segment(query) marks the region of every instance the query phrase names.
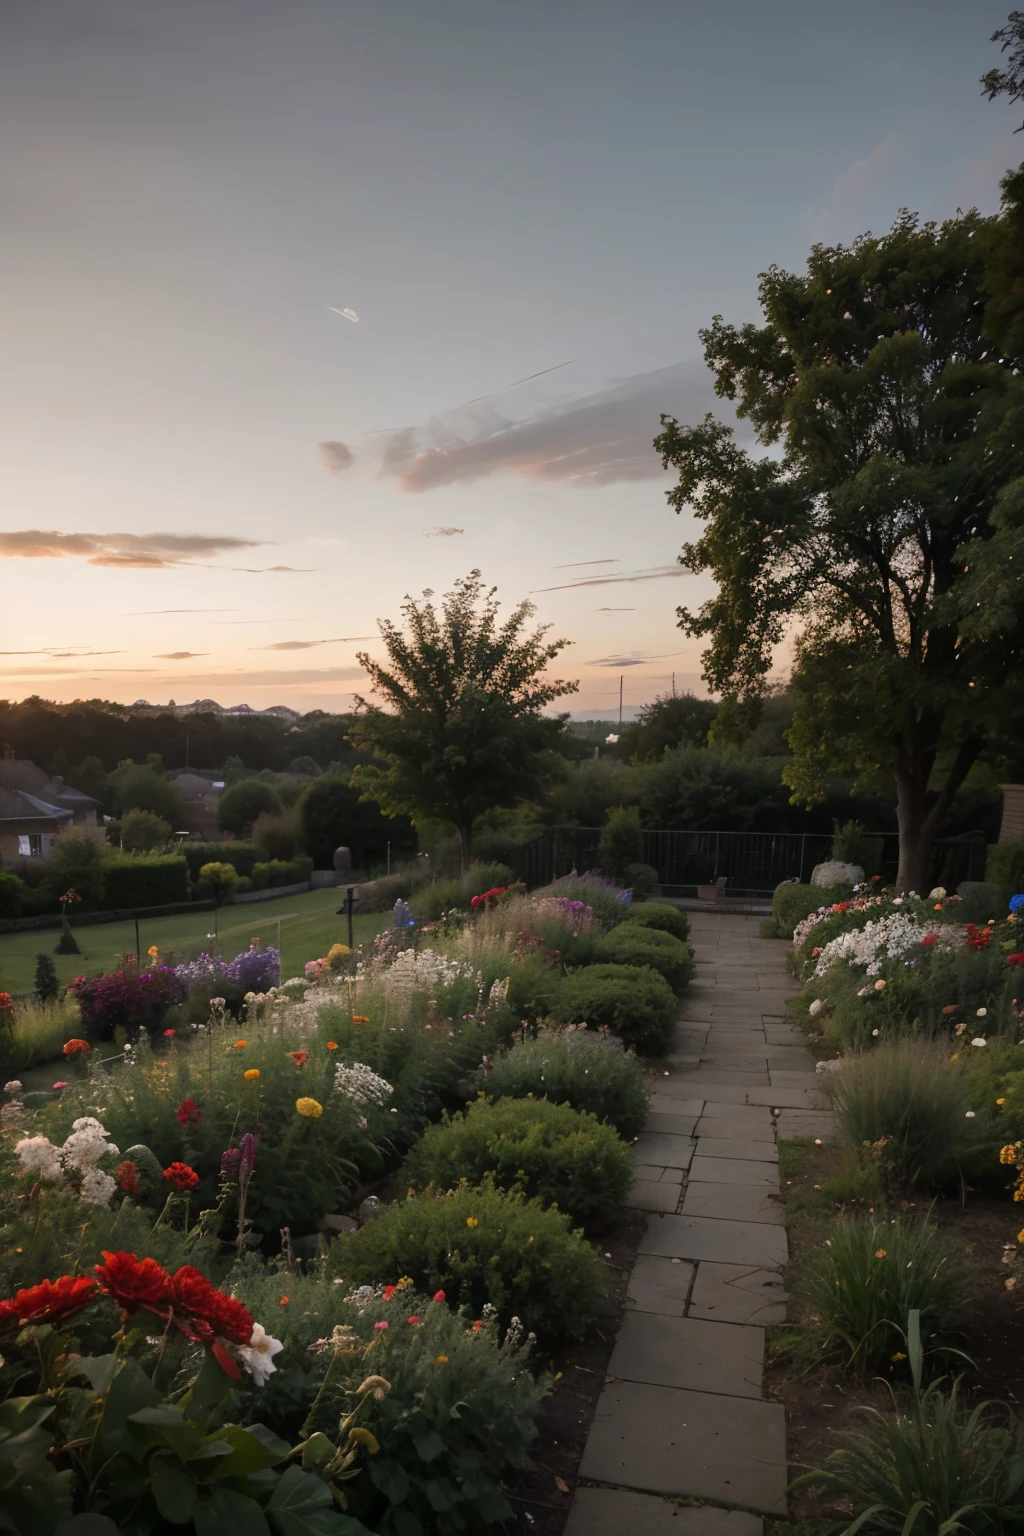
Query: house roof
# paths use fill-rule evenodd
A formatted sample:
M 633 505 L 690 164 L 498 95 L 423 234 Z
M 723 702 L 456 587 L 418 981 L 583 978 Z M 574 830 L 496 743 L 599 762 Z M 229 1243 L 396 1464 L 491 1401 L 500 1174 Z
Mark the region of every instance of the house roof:
M 24 791 L 10 790 L 0 786 L 0 829 L 4 828 L 5 824 L 31 822 L 38 831 L 65 825 L 73 818 L 73 811 L 47 803 Z M 8 825 L 6 830 L 14 830 Z
M 102 802 L 68 785 L 59 777 L 51 779 L 46 772 L 27 759 L 0 759 L 0 792 L 29 794 L 47 805 L 61 810 L 80 811 L 100 808 Z

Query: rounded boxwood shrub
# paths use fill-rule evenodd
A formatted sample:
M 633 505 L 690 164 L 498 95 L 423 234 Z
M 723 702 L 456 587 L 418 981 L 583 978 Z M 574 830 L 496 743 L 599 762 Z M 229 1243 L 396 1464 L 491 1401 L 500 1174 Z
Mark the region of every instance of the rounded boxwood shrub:
M 622 1137 L 631 1140 L 641 1131 L 647 1114 L 646 1081 L 642 1066 L 615 1035 L 570 1028 L 558 1031 L 547 1031 L 512 1048 L 492 1064 L 485 1085 L 492 1097 L 523 1098 L 532 1095 L 587 1111 L 614 1126 Z
M 658 929 L 646 928 L 627 920 L 601 939 L 597 948 L 602 959 L 610 963 L 653 968 L 662 976 L 677 995 L 681 994 L 689 983 L 693 966 L 692 954 L 687 944 Z
M 604 1271 L 594 1252 L 566 1215 L 519 1194 L 502 1192 L 490 1178 L 478 1186 L 461 1185 L 451 1192 L 417 1194 L 386 1208 L 378 1218 L 330 1244 L 328 1271 L 350 1286 L 369 1285 L 409 1277 L 417 1288 L 430 1294 L 442 1289 L 450 1305 L 467 1307 L 476 1320 L 489 1302 L 506 1327 L 514 1316 L 548 1342 L 584 1335 L 604 1288 Z
M 664 932 L 681 941 L 687 940 L 690 932 L 690 925 L 686 913 L 668 904 L 646 902 L 628 907 L 626 923 Z
M 573 974 L 564 981 L 551 1011 L 554 1023 L 587 1024 L 591 1029 L 607 1028 L 613 1031 L 626 1043 L 647 1054 L 664 1054 L 671 1044 L 677 1010 L 677 1002 L 671 988 L 657 971 L 638 965 L 598 964 Z
M 577 1220 L 611 1219 L 623 1209 L 633 1181 L 631 1150 L 612 1127 L 600 1123 L 594 1115 L 546 1099 L 504 1098 L 493 1102 L 481 1097 L 462 1113 L 446 1116 L 443 1122 L 429 1127 L 407 1158 L 402 1173 L 412 1186 L 448 1189 L 465 1180 L 473 1184 L 491 1172 L 498 1188 L 521 1188 L 526 1195 L 559 1207 Z

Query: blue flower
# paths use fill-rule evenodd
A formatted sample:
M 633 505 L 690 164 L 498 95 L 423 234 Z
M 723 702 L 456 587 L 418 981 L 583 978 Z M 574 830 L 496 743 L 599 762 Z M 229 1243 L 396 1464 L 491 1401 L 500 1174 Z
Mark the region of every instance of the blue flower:
M 1009 905 L 1009 910 L 1015 913 L 1024 907 L 1024 894 L 1015 894 L 1010 898 Z

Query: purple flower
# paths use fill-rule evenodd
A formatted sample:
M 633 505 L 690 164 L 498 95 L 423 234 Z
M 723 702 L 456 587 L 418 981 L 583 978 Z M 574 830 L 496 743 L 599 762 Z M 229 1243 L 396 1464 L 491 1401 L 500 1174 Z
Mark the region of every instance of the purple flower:
M 222 1153 L 220 1165 L 220 1178 L 225 1181 L 237 1183 L 239 1176 L 240 1150 L 236 1148 L 230 1148 Z
M 240 1174 L 247 1176 L 251 1174 L 255 1166 L 257 1145 L 260 1138 L 252 1133 L 245 1133 L 241 1139 L 240 1148 Z

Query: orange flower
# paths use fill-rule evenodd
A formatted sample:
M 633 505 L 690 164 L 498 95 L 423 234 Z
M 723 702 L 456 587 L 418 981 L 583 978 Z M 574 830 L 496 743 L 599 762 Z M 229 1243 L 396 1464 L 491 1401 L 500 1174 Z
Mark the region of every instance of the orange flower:
M 326 1044 L 326 1049 L 329 1051 L 334 1051 L 338 1049 L 337 1043 L 333 1041 L 327 1041 Z
M 63 1054 L 67 1057 L 88 1053 L 91 1048 L 89 1042 L 83 1039 L 77 1038 L 72 1038 L 67 1041 L 63 1048 Z
M 301 1067 L 308 1058 L 308 1053 L 302 1050 L 299 1050 L 289 1053 L 294 1061 L 297 1067 Z
M 245 1080 L 250 1081 L 254 1081 L 259 1079 L 261 1074 L 259 1069 L 247 1069 L 243 1075 Z
M 290 1299 L 286 1294 L 279 1299 L 279 1306 L 284 1307 L 288 1305 Z
M 881 1249 L 876 1250 L 874 1256 L 879 1259 L 887 1256 L 887 1251 L 883 1248 L 879 1248 Z
M 370 1022 L 369 1017 L 360 1015 L 352 1014 L 352 1020 L 353 1024 L 364 1024 Z
M 234 1050 L 243 1049 L 247 1047 L 247 1042 L 242 1039 L 238 1039 L 234 1044 Z

